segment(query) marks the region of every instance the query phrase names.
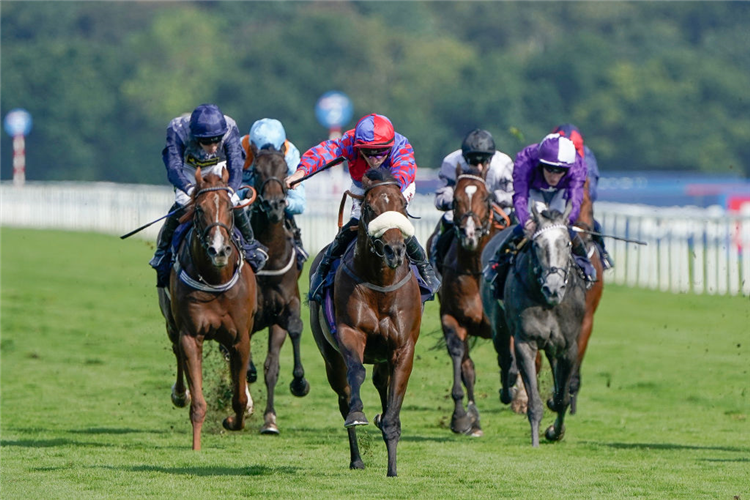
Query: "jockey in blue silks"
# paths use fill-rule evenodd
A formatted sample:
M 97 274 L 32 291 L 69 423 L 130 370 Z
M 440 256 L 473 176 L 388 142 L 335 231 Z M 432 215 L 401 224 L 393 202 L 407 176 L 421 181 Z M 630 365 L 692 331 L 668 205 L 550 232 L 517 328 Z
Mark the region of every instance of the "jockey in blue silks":
M 416 166 L 413 149 L 407 138 L 396 132 L 390 120 L 383 115 L 371 114 L 360 119 L 355 128 L 346 132 L 338 139 L 325 141 L 310 149 L 303 155 L 295 173 L 286 179 L 287 186 L 291 187 L 291 183 L 322 168 L 326 163 L 340 156 L 346 158 L 352 180 L 351 192 L 362 195 L 364 191 L 361 181 L 368 168 L 388 169 L 399 182 L 401 191 L 408 203 L 415 193 Z M 322 285 L 334 261 L 342 256 L 351 241 L 356 238 L 357 232 L 349 230 L 359 224 L 361 201 L 353 199 L 351 220 L 342 227 L 324 255 L 316 272 L 311 279 L 310 292 L 310 300 L 322 301 Z M 426 253 L 414 235 L 406 239 L 406 251 L 409 258 L 417 267 L 421 276 L 434 294 L 439 288 L 440 282 L 427 258 Z
M 287 166 L 287 176 L 294 173 L 300 160 L 300 153 L 297 147 L 287 139 L 285 129 L 280 121 L 272 118 L 264 118 L 254 122 L 250 129 L 249 134 L 242 137 L 240 142 L 245 156 L 242 178 L 242 185 L 254 185 L 254 159 L 258 152 L 263 149 L 275 150 L 283 153 Z M 301 267 L 309 256 L 302 243 L 301 232 L 293 216 L 301 214 L 306 210 L 306 198 L 304 186 L 300 185 L 296 189 L 288 190 L 286 198 L 287 205 L 285 209 L 285 221 L 288 229 L 292 232 L 297 252 L 297 264 Z
M 505 229 L 497 237 L 502 241 L 490 263 L 485 270 L 485 279 L 493 284 L 497 293 L 501 294 L 509 267 L 506 253 L 525 236 L 532 236 L 536 229 L 535 221 L 530 217 L 530 207 L 532 203 L 541 202 L 550 209 L 564 214 L 567 202 L 571 204 L 571 211 L 567 222 L 571 225 L 578 219 L 583 198 L 583 189 L 587 172 L 583 158 L 577 154 L 574 143 L 569 139 L 556 133 L 546 136 L 540 143 L 529 145 L 517 154 L 514 165 L 513 176 L 514 193 L 513 202 L 518 224 Z M 596 274 L 588 259 L 585 246 L 576 233 L 569 228 L 572 244 L 572 248 L 576 261 L 583 269 L 589 281 L 596 281 Z
M 162 155 L 169 182 L 174 186 L 175 202 L 170 210 L 172 214 L 165 221 L 158 236 L 156 253 L 149 263 L 157 272 L 157 287 L 167 287 L 173 256 L 170 250 L 172 238 L 186 207 L 191 201 L 196 169 L 200 167 L 202 176 L 212 173 L 221 176 L 223 169 L 227 169 L 229 173 L 228 185 L 232 192 L 231 197 L 235 206 L 241 202 L 235 191 L 240 187 L 242 175 L 242 156 L 237 125 L 233 119 L 223 114 L 217 106 L 212 104 L 202 104 L 195 109 L 190 116 L 181 116 L 174 119 L 168 124 L 166 142 Z M 264 248 L 255 239 L 247 213 L 243 210 L 233 210 L 235 225 L 244 237 L 243 248 L 245 258 L 255 271 L 262 268 L 268 257 Z
M 574 144 L 579 155 L 583 157 L 587 169 L 587 173 L 589 196 L 592 203 L 596 202 L 598 195 L 597 191 L 598 185 L 598 181 L 600 177 L 597 160 L 593 152 L 588 146 L 584 144 L 584 139 L 578 128 L 571 124 L 568 123 L 557 126 L 552 132 L 569 138 Z M 614 262 L 605 247 L 604 241 L 602 237 L 598 235 L 592 235 L 593 240 L 598 243 L 602 251 L 603 262 L 606 270 L 614 266 Z M 595 218 L 592 229 L 597 233 L 601 233 L 601 226 Z

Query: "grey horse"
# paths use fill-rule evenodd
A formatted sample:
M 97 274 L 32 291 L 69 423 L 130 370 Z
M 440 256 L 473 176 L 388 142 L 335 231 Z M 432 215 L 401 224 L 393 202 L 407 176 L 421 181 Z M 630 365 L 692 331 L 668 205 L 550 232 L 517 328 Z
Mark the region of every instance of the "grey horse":
M 569 203 L 564 213 L 554 210 L 539 210 L 535 203 L 530 208 L 536 225 L 535 233 L 526 235 L 528 243 L 518 254 L 506 281 L 504 291 L 504 318 L 500 318 L 501 328 L 506 325 L 513 338 L 515 356 L 529 399 L 527 414 L 531 426 L 532 446 L 539 447 L 539 426 L 543 416 L 543 404 L 539 394 L 535 361 L 538 350 L 543 349 L 550 363 L 554 379 L 554 394 L 547 404 L 557 415 L 555 422 L 545 431 L 545 437 L 551 441 L 562 440 L 565 431 L 564 418 L 570 404 L 570 383 L 577 364 L 579 335 L 585 310 L 585 285 L 573 260 L 570 237 L 567 222 L 571 208 Z M 498 309 L 497 300 L 484 289 L 485 310 L 492 301 Z

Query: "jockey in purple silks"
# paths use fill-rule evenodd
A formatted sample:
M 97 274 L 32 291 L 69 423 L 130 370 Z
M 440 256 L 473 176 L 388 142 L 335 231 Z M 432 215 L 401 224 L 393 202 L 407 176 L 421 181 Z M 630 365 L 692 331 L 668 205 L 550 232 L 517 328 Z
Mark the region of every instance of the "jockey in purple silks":
M 541 202 L 550 210 L 565 211 L 567 202 L 571 204 L 571 211 L 567 222 L 571 225 L 577 220 L 583 199 L 583 188 L 587 172 L 583 158 L 577 154 L 575 146 L 571 140 L 556 133 L 548 135 L 539 143 L 528 146 L 516 155 L 513 173 L 513 181 L 514 189 L 513 202 L 517 219 L 519 223 L 504 230 L 497 237 L 501 242 L 484 273 L 485 279 L 494 285 L 497 294 L 502 294 L 505 278 L 510 267 L 506 255 L 525 235 L 530 236 L 536 231 L 536 224 L 530 216 L 530 204 Z M 575 260 L 583 269 L 589 281 L 596 281 L 596 274 L 587 257 L 585 246 L 576 233 L 569 228 Z
M 170 211 L 171 215 L 166 219 L 159 233 L 156 252 L 149 264 L 157 271 L 157 287 L 167 287 L 173 256 L 169 250 L 173 236 L 186 207 L 190 203 L 194 187 L 196 169 L 200 167 L 202 176 L 212 173 L 221 176 L 223 169 L 227 169 L 229 173 L 228 185 L 232 193 L 232 200 L 235 206 L 241 202 L 235 191 L 239 188 L 242 178 L 242 156 L 237 125 L 233 119 L 223 114 L 215 104 L 202 104 L 195 109 L 190 116 L 181 116 L 173 119 L 167 129 L 166 145 L 162 154 L 168 178 L 175 191 L 175 202 Z M 267 256 L 264 247 L 255 240 L 249 218 L 244 209 L 236 209 L 234 213 L 234 222 L 244 238 L 243 251 L 248 262 L 256 271 L 264 266 Z
M 401 191 L 408 203 L 415 193 L 415 178 L 417 166 L 414 159 L 413 149 L 407 138 L 396 132 L 390 120 L 383 115 L 369 114 L 360 119 L 355 128 L 344 133 L 341 138 L 323 142 L 304 153 L 295 173 L 286 178 L 287 186 L 293 190 L 292 183 L 306 175 L 316 172 L 328 162 L 340 156 L 346 158 L 352 180 L 351 192 L 360 195 L 364 193 L 361 182 L 366 170 L 372 168 L 389 170 L 399 182 Z M 354 199 L 350 221 L 342 227 L 327 250 L 311 280 L 310 291 L 310 300 L 321 302 L 323 283 L 334 261 L 341 257 L 357 233 L 349 229 L 358 226 L 362 202 Z M 424 250 L 414 235 L 406 239 L 406 251 L 409 258 L 417 267 L 421 276 L 432 291 L 436 294 L 441 282 L 436 276 Z

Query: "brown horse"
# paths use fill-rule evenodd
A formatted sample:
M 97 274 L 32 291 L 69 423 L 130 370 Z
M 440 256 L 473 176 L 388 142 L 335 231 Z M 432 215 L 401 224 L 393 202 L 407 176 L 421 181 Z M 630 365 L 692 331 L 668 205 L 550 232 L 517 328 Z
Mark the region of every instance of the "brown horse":
M 192 220 L 193 225 L 178 251 L 177 260 L 171 272 L 169 288 L 159 288 L 159 302 L 177 362 L 177 380 L 171 391 L 174 406 L 183 407 L 190 403 L 190 417 L 193 429 L 193 450 L 201 450 L 201 430 L 205 417 L 207 405 L 202 392 L 202 361 L 204 340 L 216 340 L 224 346 L 229 353 L 233 392 L 232 405 L 235 415 L 227 417 L 222 423 L 227 430 L 241 430 L 244 426 L 245 413 L 253 408 L 246 382 L 246 373 L 250 347 L 250 338 L 256 306 L 256 280 L 250 265 L 245 265 L 242 254 L 232 237 L 234 219 L 227 170 L 221 177 L 209 173 L 204 180 L 198 167 L 195 176 L 196 182 L 192 202 L 182 220 Z M 187 377 L 187 390 L 183 376 Z
M 412 236 L 414 229 L 407 218 L 406 202 L 395 179 L 387 171 L 369 170 L 361 181 L 365 189 L 354 252 L 345 254 L 336 273 L 333 292 L 333 304 L 335 308 L 335 333 L 331 334 L 319 303 L 310 301 L 312 331 L 325 363 L 329 383 L 338 396 L 339 408 L 348 431 L 351 469 L 364 469 L 364 464 L 359 453 L 355 427 L 369 423 L 364 413 L 360 392 L 366 373 L 363 363 L 373 363 L 373 382 L 379 392 L 383 414 L 375 417 L 375 423 L 382 432 L 388 455 L 388 476 L 397 476 L 396 449 L 401 434 L 400 411 L 413 364 L 415 346 L 420 330 L 422 311 L 419 287 L 405 254 L 405 236 Z M 323 255 L 325 249 L 318 254 L 311 269 L 312 275 Z
M 470 337 L 492 338 L 492 330 L 489 318 L 484 312 L 480 295 L 480 284 L 482 280 L 482 250 L 499 228 L 493 222 L 492 194 L 488 190 L 483 173 L 475 167 L 463 172 L 460 165 L 457 169 L 453 201 L 453 218 L 457 235 L 453 240 L 445 255 L 436 265 L 442 276 L 442 287 L 438 294 L 440 301 L 440 317 L 447 349 L 453 364 L 453 382 L 451 394 L 454 401 L 454 409 L 450 425 L 452 431 L 477 437 L 483 435 L 478 411 L 475 403 L 474 388 L 476 378 L 475 367 L 470 355 Z M 500 364 L 511 363 L 510 338 L 509 332 L 505 338 L 504 348 L 498 350 Z M 467 392 L 467 409 L 463 405 L 464 393 L 462 389 L 462 380 Z M 427 248 L 433 249 L 432 240 L 439 235 L 434 232 L 427 244 Z
M 285 228 L 286 187 L 283 180 L 287 172 L 287 165 L 282 152 L 264 149 L 259 151 L 254 162 L 255 179 L 254 184 L 258 197 L 253 207 L 251 222 L 258 240 L 268 248 L 269 258 L 263 269 L 256 273 L 258 288 L 258 304 L 253 327 L 253 333 L 268 328 L 269 332 L 268 351 L 264 366 L 265 383 L 267 390 L 267 401 L 261 434 L 278 434 L 274 404 L 274 391 L 279 375 L 279 359 L 280 351 L 288 333 L 292 341 L 294 358 L 293 379 L 289 386 L 292 394 L 299 397 L 307 395 L 310 387 L 304 375 L 300 354 L 300 343 L 303 327 L 300 312 L 301 306 L 298 282 L 301 271 L 297 265 L 297 257 L 292 233 Z

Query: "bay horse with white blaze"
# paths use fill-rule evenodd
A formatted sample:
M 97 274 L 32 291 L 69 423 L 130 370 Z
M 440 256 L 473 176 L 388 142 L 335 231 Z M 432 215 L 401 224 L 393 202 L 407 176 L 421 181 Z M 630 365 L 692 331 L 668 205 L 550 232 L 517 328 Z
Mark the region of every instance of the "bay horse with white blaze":
M 480 285 L 483 280 L 481 256 L 483 248 L 500 227 L 494 223 L 492 194 L 488 190 L 485 179 L 487 172 L 471 166 L 465 171 L 459 166 L 456 171 L 456 182 L 453 193 L 453 217 L 456 234 L 444 257 L 436 262 L 438 270 L 442 276 L 442 287 L 438 294 L 440 301 L 440 318 L 447 349 L 453 363 L 453 382 L 451 394 L 454 401 L 454 408 L 450 426 L 452 431 L 477 437 L 483 435 L 474 395 L 476 376 L 475 367 L 469 353 L 471 337 L 488 339 L 492 338 L 492 330 L 489 318 L 484 312 L 480 295 Z M 507 341 L 498 351 L 500 365 L 511 362 L 510 345 Z M 438 235 L 439 226 L 428 241 L 427 248 L 437 251 L 432 242 Z M 467 408 L 463 406 L 464 393 L 462 389 L 462 380 L 467 392 Z
M 558 414 L 554 424 L 546 430 L 545 437 L 551 441 L 561 440 L 565 433 L 564 418 L 570 403 L 570 383 L 578 361 L 578 342 L 585 310 L 585 286 L 573 259 L 567 222 L 571 207 L 569 203 L 562 215 L 556 210 L 540 212 L 535 203 L 530 207 L 536 226 L 536 231 L 528 236 L 529 241 L 519 253 L 506 281 L 504 293 L 505 318 L 514 338 L 514 345 L 517 362 L 529 400 L 527 414 L 531 426 L 532 446 L 539 447 L 539 427 L 543 414 L 543 405 L 538 391 L 536 358 L 539 350 L 544 350 L 553 372 L 554 386 L 553 396 L 547 405 Z
M 234 219 L 227 171 L 223 170 L 222 177 L 212 174 L 202 177 L 200 168 L 196 168 L 196 182 L 191 204 L 181 221 L 192 220 L 192 226 L 179 249 L 176 262 L 171 271 L 169 288 L 159 288 L 159 303 L 177 362 L 177 378 L 172 390 L 172 403 L 179 408 L 190 404 L 190 418 L 193 429 L 193 450 L 201 450 L 201 430 L 207 407 L 202 388 L 202 371 L 203 341 L 215 340 L 223 345 L 229 353 L 233 390 L 232 407 L 235 414 L 226 418 L 222 423 L 227 430 L 241 430 L 244 426 L 245 413 L 252 411 L 252 403 L 246 381 L 246 372 L 250 349 L 250 338 L 256 307 L 256 279 L 251 267 L 245 264 L 242 252 L 233 238 Z M 187 376 L 187 389 L 183 378 Z
M 354 251 L 345 254 L 335 276 L 332 301 L 335 308 L 335 332 L 330 332 L 320 303 L 310 301 L 312 331 L 325 363 L 329 383 L 338 396 L 339 408 L 348 431 L 351 469 L 364 469 L 357 442 L 356 426 L 367 424 L 360 392 L 366 373 L 364 362 L 373 364 L 373 382 L 379 393 L 383 414 L 375 417 L 375 423 L 381 431 L 387 449 L 388 461 L 387 476 L 397 476 L 396 451 L 401 432 L 400 412 L 413 364 L 414 351 L 421 324 L 422 308 L 419 285 L 406 257 L 405 238 L 413 235 L 414 229 L 407 218 L 406 203 L 397 181 L 389 172 L 370 169 L 362 179 L 364 191 Z M 313 262 L 310 272 L 314 273 L 324 253 L 324 248 Z
M 279 374 L 279 357 L 281 348 L 288 333 L 292 341 L 294 361 L 293 379 L 290 385 L 291 393 L 299 398 L 308 394 L 310 387 L 304 376 L 304 369 L 301 362 L 300 343 L 303 327 L 300 312 L 301 306 L 298 282 L 301 270 L 297 265 L 297 255 L 292 234 L 285 226 L 286 186 L 283 180 L 287 171 L 287 165 L 283 153 L 272 149 L 261 149 L 256 156 L 254 163 L 254 185 L 258 197 L 253 206 L 251 221 L 258 240 L 268 248 L 269 258 L 264 267 L 256 273 L 258 288 L 258 303 L 252 333 L 268 328 L 269 332 L 267 356 L 264 365 L 265 382 L 267 390 L 267 401 L 261 434 L 278 434 L 274 401 L 274 393 Z

